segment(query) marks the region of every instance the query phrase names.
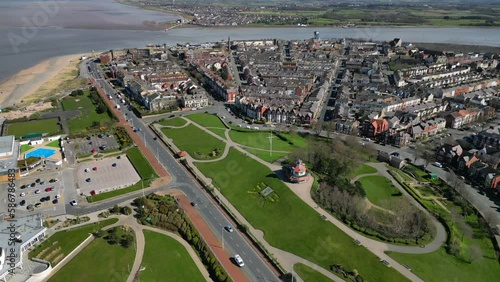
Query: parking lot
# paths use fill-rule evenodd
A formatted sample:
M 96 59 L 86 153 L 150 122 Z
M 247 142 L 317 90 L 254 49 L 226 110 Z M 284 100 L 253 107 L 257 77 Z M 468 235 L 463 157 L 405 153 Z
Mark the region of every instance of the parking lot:
M 90 195 L 92 190 L 97 194 L 127 187 L 136 183 L 141 179 L 133 166 L 128 159 L 125 154 L 116 157 L 108 158 L 101 160 L 89 162 L 84 162 L 78 165 L 76 169 L 76 180 L 77 186 L 80 192 L 87 196 Z
M 17 205 L 15 217 L 21 217 L 28 214 L 35 213 L 42 213 L 45 215 L 59 215 L 65 213 L 65 201 L 63 193 L 64 188 L 62 179 L 59 172 L 50 172 L 21 178 L 15 181 L 16 189 L 16 201 Z M 0 203 L 0 212 L 7 212 L 7 189 L 1 189 L 0 196 L 3 199 Z M 59 195 L 56 203 L 52 202 L 56 199 L 56 195 Z M 7 183 L 1 184 L 6 188 Z M 52 183 L 48 181 L 54 179 Z M 48 199 L 44 201 L 43 197 Z M 51 191 L 47 191 L 49 187 Z
M 105 135 L 101 137 L 95 136 L 89 136 L 86 138 L 79 138 L 66 141 L 63 141 L 64 151 L 68 160 L 70 164 L 75 164 L 75 159 L 77 154 L 86 155 L 92 153 L 92 150 L 100 151 L 119 148 L 119 146 L 115 139 L 113 135 Z

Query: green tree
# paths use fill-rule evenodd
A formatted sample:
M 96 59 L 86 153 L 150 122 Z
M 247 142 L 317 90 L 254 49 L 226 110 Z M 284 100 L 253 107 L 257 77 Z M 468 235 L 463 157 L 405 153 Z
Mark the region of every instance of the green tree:
M 130 233 L 126 232 L 128 233 L 124 234 L 121 240 L 121 245 L 126 248 L 130 247 L 134 241 L 135 240 L 134 236 Z
M 122 206 L 121 213 L 125 215 L 129 215 L 132 214 L 132 209 L 128 206 L 124 206 L 123 208 Z
M 106 239 L 109 244 L 114 244 L 118 243 L 118 237 L 116 231 L 116 227 L 111 229 L 108 232 L 108 234 L 105 239 Z

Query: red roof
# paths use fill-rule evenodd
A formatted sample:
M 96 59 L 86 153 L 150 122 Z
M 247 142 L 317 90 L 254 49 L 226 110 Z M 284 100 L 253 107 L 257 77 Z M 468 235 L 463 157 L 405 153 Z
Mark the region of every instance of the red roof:
M 297 172 L 306 171 L 306 167 L 303 165 L 299 165 L 294 167 L 294 172 Z
M 178 154 L 179 157 L 183 157 L 186 156 L 186 152 L 184 151 L 180 151 Z

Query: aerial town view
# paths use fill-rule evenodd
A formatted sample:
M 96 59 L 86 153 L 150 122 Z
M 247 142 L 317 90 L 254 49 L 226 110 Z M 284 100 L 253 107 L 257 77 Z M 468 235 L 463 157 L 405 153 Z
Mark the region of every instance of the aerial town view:
M 235 1 L 175 0 L 20 0 L 0 2 L 0 252 L 0 281 L 19 282 L 104 282 L 211 281 L 220 282 L 427 281 L 500 281 L 500 25 L 500 2 L 496 0 L 456 1 L 278 0 Z

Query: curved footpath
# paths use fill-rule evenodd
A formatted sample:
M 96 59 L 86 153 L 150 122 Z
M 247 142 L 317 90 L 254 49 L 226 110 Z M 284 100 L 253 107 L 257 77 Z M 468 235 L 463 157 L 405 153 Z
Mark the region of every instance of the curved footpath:
M 408 269 L 387 255 L 386 251 L 415 254 L 429 253 L 438 250 L 446 240 L 447 234 L 442 224 L 437 221 L 433 216 L 430 216 L 431 220 L 436 227 L 436 237 L 431 243 L 423 247 L 413 247 L 396 245 L 378 241 L 368 238 L 358 233 L 334 217 L 329 213 L 318 206 L 312 198 L 310 193 L 313 181 L 310 180 L 306 183 L 302 183 L 296 184 L 283 181 L 297 196 L 340 229 L 354 240 L 357 240 L 370 251 L 381 259 L 386 260 L 395 269 L 413 281 L 423 281 Z M 289 272 L 293 272 L 293 265 L 297 263 L 302 263 L 324 274 L 328 277 L 336 281 L 342 281 L 342 279 L 336 276 L 331 272 L 313 263 L 295 255 L 273 247 L 266 242 L 262 232 L 253 228 L 251 224 L 243 217 L 217 189 L 214 190 L 217 195 L 243 223 L 250 227 L 251 233 L 255 235 L 261 242 L 278 260 Z M 253 155 L 247 152 L 238 144 L 231 140 L 228 133 L 230 129 L 225 130 L 226 139 L 225 139 L 196 123 L 192 122 L 192 124 L 221 141 L 226 142 L 226 147 L 222 156 L 218 160 L 222 159 L 227 155 L 229 148 L 233 147 L 241 152 L 267 166 L 279 176 L 280 166 L 268 163 Z M 425 213 L 429 215 L 428 211 L 424 208 L 400 186 L 398 182 L 389 175 L 384 163 L 368 163 L 372 166 L 377 169 L 376 175 L 385 176 L 415 205 Z M 199 161 L 192 159 L 189 155 L 185 158 L 192 168 L 201 176 L 203 175 L 196 167 L 193 163 Z M 212 183 L 210 178 L 202 177 L 206 183 Z M 171 140 L 166 140 L 172 145 Z
M 147 230 L 163 234 L 172 238 L 178 242 L 185 248 L 206 281 L 212 281 L 206 268 L 194 250 L 184 239 L 177 235 L 168 231 L 148 226 L 142 225 L 137 222 L 136 218 L 131 215 L 130 216 L 118 215 L 113 215 L 108 218 L 118 218 L 117 222 L 102 228 L 105 230 L 115 227 L 122 226 L 128 226 L 134 231 L 136 239 L 136 253 L 133 264 L 128 277 L 127 282 L 132 282 L 141 267 L 145 246 L 145 240 L 143 230 Z M 66 230 L 104 220 L 103 218 L 99 218 L 98 214 L 102 211 L 98 211 L 91 214 L 85 215 L 90 217 L 89 221 L 80 224 L 54 230 L 56 227 L 62 225 L 62 222 L 66 219 L 75 216 L 62 216 L 58 217 L 61 221 L 61 222 L 48 229 L 48 234 L 52 234 L 56 232 Z M 87 246 L 91 241 L 91 240 L 86 244 L 82 244 L 72 251 L 72 257 L 64 258 L 57 266 L 57 270 L 61 269 L 66 264 Z M 52 272 L 44 280 L 53 276 L 57 272 Z M 130 201 L 126 201 L 122 205 L 130 205 Z M 245 280 L 235 280 L 238 281 L 247 281 Z

